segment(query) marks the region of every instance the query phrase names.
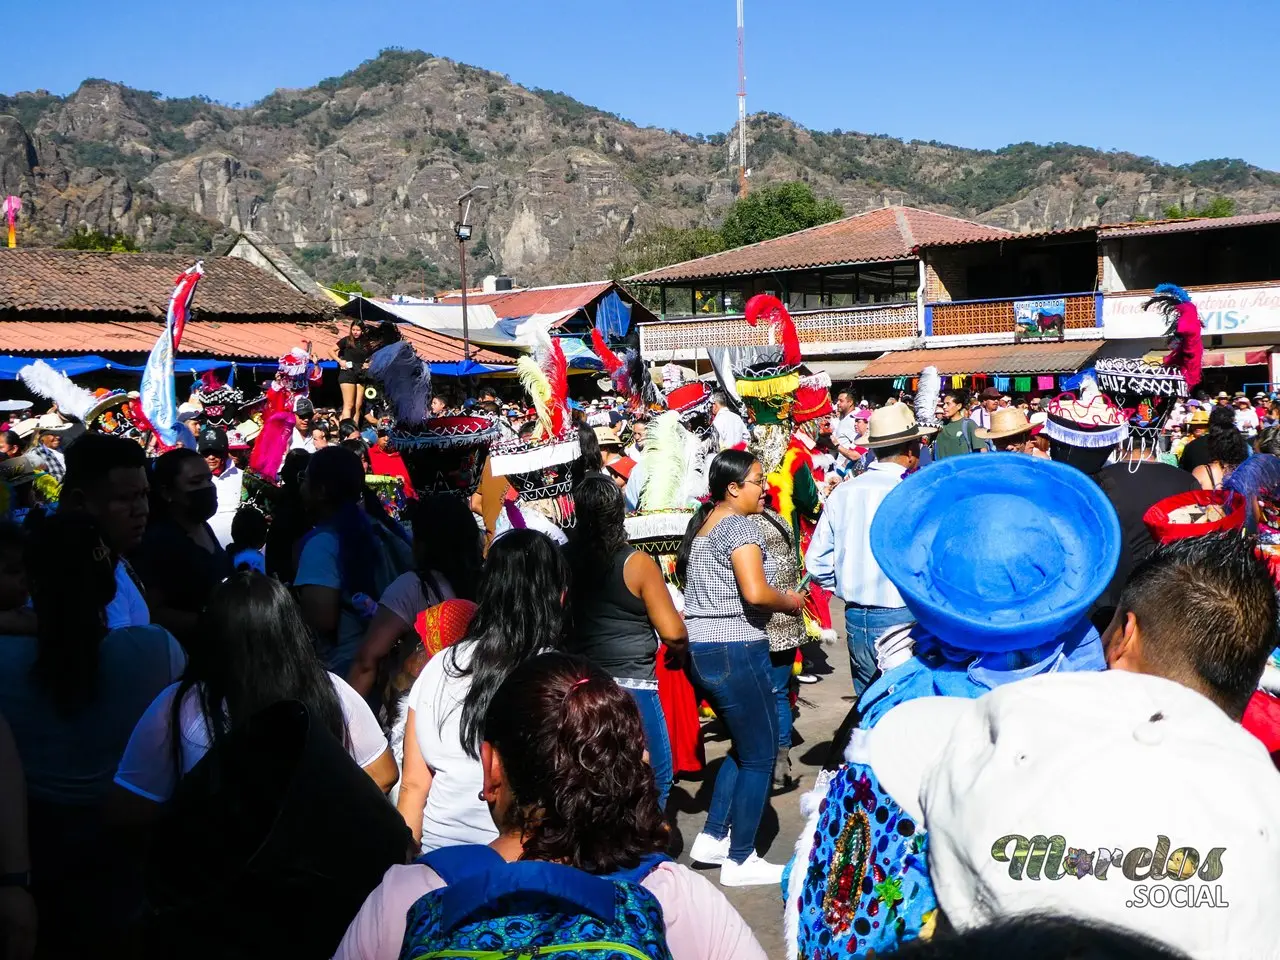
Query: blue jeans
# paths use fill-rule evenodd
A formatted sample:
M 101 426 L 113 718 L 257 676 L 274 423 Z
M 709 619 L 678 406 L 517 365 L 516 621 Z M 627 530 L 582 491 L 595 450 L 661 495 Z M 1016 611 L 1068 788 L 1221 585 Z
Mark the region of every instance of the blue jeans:
M 646 740 L 649 762 L 654 772 L 660 810 L 664 812 L 673 777 L 673 763 L 668 730 L 658 691 L 623 687 L 638 706 Z
M 790 692 L 796 650 L 771 652 L 771 683 L 776 703 L 779 728 L 778 748 L 787 748 L 791 747 L 793 719 Z
M 860 697 L 877 672 L 875 641 L 889 628 L 910 622 L 914 619 L 906 607 L 891 608 L 887 607 L 862 606 L 846 602 L 845 619 L 851 671 L 855 698 Z
M 715 840 L 730 836 L 729 859 L 742 864 L 754 852 L 756 835 L 769 794 L 778 741 L 778 711 L 773 690 L 772 671 L 767 642 L 763 641 L 697 642 L 689 644 L 692 674 L 731 736 L 732 746 L 717 774 L 704 831 Z

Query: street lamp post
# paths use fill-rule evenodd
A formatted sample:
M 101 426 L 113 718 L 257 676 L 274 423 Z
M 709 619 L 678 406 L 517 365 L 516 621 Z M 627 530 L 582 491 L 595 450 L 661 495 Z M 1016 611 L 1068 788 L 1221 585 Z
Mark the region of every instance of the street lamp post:
M 460 268 L 462 299 L 462 317 L 464 348 L 463 365 L 464 371 L 471 355 L 468 318 L 467 281 L 465 258 L 465 244 L 472 236 L 472 227 L 469 221 L 472 197 L 477 191 L 489 189 L 484 185 L 475 185 L 458 198 L 459 218 L 454 227 L 460 250 Z M 466 205 L 464 210 L 463 206 L 464 200 Z

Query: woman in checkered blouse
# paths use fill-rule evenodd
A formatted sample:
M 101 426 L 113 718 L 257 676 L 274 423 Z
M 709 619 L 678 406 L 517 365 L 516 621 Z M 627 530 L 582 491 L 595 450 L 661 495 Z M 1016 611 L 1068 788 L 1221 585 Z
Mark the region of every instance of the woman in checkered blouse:
M 691 520 L 677 560 L 677 574 L 683 583 L 692 672 L 697 683 L 729 731 L 733 745 L 718 774 L 704 831 L 695 839 L 690 852 L 695 861 L 721 865 L 721 884 L 731 886 L 778 883 L 783 867 L 762 861 L 755 853 L 755 836 L 768 796 L 778 741 L 778 717 L 772 689 L 770 660 L 765 625 L 775 611 L 799 616 L 804 602 L 795 591 L 781 592 L 770 585 L 777 563 L 768 557 L 762 533 L 752 517 L 764 508 L 764 470 L 751 453 L 730 450 L 717 455 L 708 471 L 711 502 L 703 505 Z

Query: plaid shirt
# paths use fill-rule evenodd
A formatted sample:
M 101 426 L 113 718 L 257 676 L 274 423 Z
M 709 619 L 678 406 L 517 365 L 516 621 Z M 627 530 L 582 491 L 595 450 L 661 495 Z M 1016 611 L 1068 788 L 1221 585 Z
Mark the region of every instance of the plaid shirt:
M 31 450 L 31 455 L 38 460 L 41 467 L 60 484 L 65 476 L 66 469 L 64 456 L 61 451 L 52 449 L 42 444 L 39 444 Z

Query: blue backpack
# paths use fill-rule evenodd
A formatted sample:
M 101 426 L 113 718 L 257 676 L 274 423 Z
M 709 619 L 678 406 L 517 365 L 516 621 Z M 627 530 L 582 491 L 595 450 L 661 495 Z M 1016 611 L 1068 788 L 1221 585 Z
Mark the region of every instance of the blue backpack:
M 415 862 L 429 866 L 448 886 L 420 897 L 408 911 L 400 960 L 526 960 L 549 956 L 561 960 L 670 960 L 661 905 L 639 882 L 668 857 L 658 855 L 647 856 L 636 868 L 600 877 L 564 865 L 541 862 L 506 863 L 499 854 L 483 844 L 442 848 L 422 856 Z

